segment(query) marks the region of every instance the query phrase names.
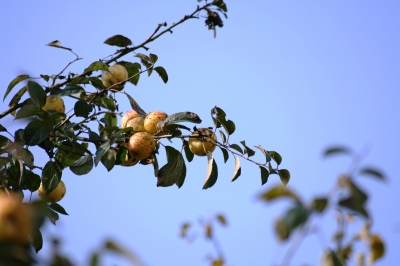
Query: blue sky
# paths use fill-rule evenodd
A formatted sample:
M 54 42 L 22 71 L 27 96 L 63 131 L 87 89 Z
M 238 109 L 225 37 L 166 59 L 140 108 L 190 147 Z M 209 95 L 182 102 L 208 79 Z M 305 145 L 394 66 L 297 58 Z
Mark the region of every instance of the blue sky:
M 141 76 L 138 86 L 127 85 L 125 89 L 147 112 L 161 110 L 169 114 L 184 111 L 193 111 L 203 119 L 201 126 L 211 126 L 210 109 L 217 104 L 238 127 L 231 140 L 237 143 L 244 139 L 249 146 L 262 145 L 265 149 L 278 151 L 283 157 L 282 167 L 291 170 L 290 188 L 300 193 L 306 201 L 327 192 L 335 184 L 337 176 L 347 170 L 350 160 L 347 156 L 323 160 L 322 152 L 326 147 L 338 144 L 348 146 L 357 151 L 368 150 L 362 163 L 382 169 L 389 179 L 385 184 L 366 177 L 357 178 L 358 183 L 370 194 L 368 205 L 373 217 L 372 231 L 380 233 L 387 245 L 387 256 L 376 265 L 394 265 L 398 260 L 397 248 L 400 244 L 400 215 L 395 208 L 400 204 L 398 171 L 400 125 L 399 121 L 400 59 L 400 3 L 396 1 L 227 1 L 229 19 L 224 21 L 225 26 L 217 31 L 217 39 L 204 25 L 204 19 L 188 21 L 149 45 L 149 52 L 159 55 L 158 63 L 168 71 L 169 80 L 166 85 L 156 76 Z M 152 166 L 117 167 L 108 173 L 101 165 L 85 176 L 76 176 L 66 169 L 63 179 L 67 186 L 67 195 L 60 203 L 70 215 L 61 219 L 56 227 L 49 224 L 44 233 L 45 240 L 55 237 L 63 238 L 63 251 L 72 256 L 77 264 L 86 265 L 88 253 L 99 246 L 104 239 L 111 238 L 136 252 L 149 265 L 208 265 L 205 256 L 214 253 L 211 244 L 199 239 L 190 245 L 178 237 L 179 227 L 184 222 L 221 213 L 228 217 L 229 228 L 217 228 L 217 234 L 225 252 L 229 265 L 272 265 L 281 261 L 288 246 L 279 244 L 272 230 L 273 223 L 290 205 L 286 202 L 264 205 L 257 200 L 257 195 L 281 182 L 274 175 L 262 188 L 258 167 L 242 160 L 242 176 L 233 183 L 229 182 L 234 168 L 232 159 L 223 165 L 222 153 L 216 149 L 214 154 L 219 164 L 219 177 L 215 187 L 202 191 L 207 159 L 196 157 L 189 167 L 184 187 L 157 188 Z M 104 40 L 116 34 L 127 35 L 136 45 L 146 39 L 159 23 L 166 22 L 170 25 L 195 9 L 198 2 L 194 1 L 162 1 L 140 2 L 126 1 L 66 2 L 42 1 L 38 4 L 18 1 L 4 3 L 1 33 L 2 68 L 0 79 L 3 92 L 14 77 L 25 73 L 35 76 L 57 73 L 75 57 L 67 51 L 44 46 L 56 38 L 83 58 L 68 69 L 73 72 L 80 72 L 93 62 L 114 52 L 116 48 L 103 44 Z M 321 242 L 313 235 L 306 238 L 292 260 L 292 265 L 318 265 L 322 249 L 328 246 L 334 229 L 332 211 L 316 222 L 326 240 Z M 13 131 L 24 126 L 8 117 L 0 123 Z M 121 94 L 118 98 L 121 112 L 129 110 L 131 106 L 125 96 Z M 105 265 L 127 265 L 126 261 L 109 256 Z M 45 165 L 46 155 L 36 156 L 35 165 Z M 66 99 L 67 111 L 73 107 L 73 101 Z M 358 219 L 353 226 L 354 230 L 361 226 L 362 221 Z M 10 100 L 10 96 L 0 106 L 3 111 Z M 135 60 L 130 55 L 124 60 Z M 263 160 L 259 153 L 255 159 Z M 44 247 L 43 254 L 49 251 Z

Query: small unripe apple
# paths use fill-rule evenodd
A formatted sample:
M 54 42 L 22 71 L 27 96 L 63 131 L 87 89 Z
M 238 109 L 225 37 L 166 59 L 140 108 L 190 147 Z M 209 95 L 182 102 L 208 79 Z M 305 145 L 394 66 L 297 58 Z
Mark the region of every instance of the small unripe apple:
M 61 97 L 53 95 L 51 95 L 46 97 L 46 102 L 42 109 L 46 111 L 49 110 L 51 110 L 56 111 L 61 113 L 65 113 L 65 107 L 63 99 Z
M 208 153 L 206 152 L 211 152 L 215 151 L 217 138 L 213 131 L 208 128 L 199 128 L 198 130 L 191 134 L 191 137 L 189 137 L 189 148 L 193 154 L 200 156 L 204 156 Z
M 128 121 L 134 118 L 140 117 L 140 116 L 135 110 L 131 110 L 124 114 L 124 115 L 121 120 L 121 128 L 125 128 Z
M 42 182 L 38 190 L 38 194 L 41 199 L 48 202 L 57 202 L 59 201 L 65 196 L 66 192 L 66 187 L 63 181 L 61 180 L 60 180 L 57 187 L 52 191 L 48 194 L 47 193 L 44 188 Z
M 139 132 L 132 135 L 129 140 L 129 144 L 128 149 L 133 158 L 139 159 L 143 159 L 147 158 L 151 155 L 154 150 L 155 146 L 155 142 L 153 136 L 150 134 L 146 132 Z
M 114 65 L 109 67 L 108 70 L 103 71 L 102 78 L 102 82 L 105 87 L 108 88 L 115 84 L 123 81 L 127 79 L 128 79 L 128 73 L 125 67 L 121 65 L 117 64 Z M 123 89 L 126 82 L 124 82 L 118 85 L 117 85 L 112 88 L 114 90 L 119 91 Z
M 157 124 L 161 121 L 164 121 L 168 116 L 165 112 L 159 111 L 155 111 L 150 113 L 145 117 L 144 124 L 144 129 L 149 133 L 153 135 L 157 133 L 158 132 L 157 128 Z

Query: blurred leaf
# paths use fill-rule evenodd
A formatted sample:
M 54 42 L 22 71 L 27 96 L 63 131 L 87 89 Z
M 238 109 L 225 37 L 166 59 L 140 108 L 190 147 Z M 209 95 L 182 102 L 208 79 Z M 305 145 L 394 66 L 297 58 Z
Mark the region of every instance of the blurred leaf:
M 40 74 L 41 79 L 42 77 L 47 83 L 50 79 L 50 76 L 48 75 L 44 75 Z
M 325 209 L 328 203 L 328 198 L 315 198 L 313 201 L 312 205 L 312 209 L 316 211 L 317 212 L 322 213 Z
M 289 198 L 293 199 L 300 205 L 302 205 L 302 203 L 299 197 L 294 192 L 283 186 L 281 186 L 279 185 L 268 190 L 262 194 L 260 195 L 260 199 L 264 201 L 268 202 L 281 198 Z
M 89 104 L 84 100 L 80 100 L 75 103 L 74 108 L 75 115 L 78 117 L 83 117 L 87 118 L 92 111 L 93 110 L 93 106 Z
M 213 5 L 214 5 L 218 7 L 225 12 L 228 12 L 227 7 L 223 0 L 215 0 L 213 1 Z
M 224 133 L 222 132 L 224 131 L 219 130 L 220 136 L 221 134 L 222 143 L 225 144 L 226 144 L 227 139 Z
M 93 166 L 93 159 L 91 155 L 87 154 L 86 155 L 82 157 L 73 163 L 70 167 L 70 169 L 74 174 L 79 175 L 84 175 L 88 173 L 92 170 Z
M 187 140 L 183 140 L 184 149 L 186 158 L 189 161 L 187 162 L 191 162 L 193 160 L 194 156 L 194 155 L 191 151 L 189 147 L 188 141 Z
M 27 86 L 25 86 L 19 90 L 13 97 L 9 104 L 9 106 L 10 108 L 15 106 L 15 105 L 19 103 L 20 100 L 27 90 Z
M 154 68 L 154 69 L 158 74 L 160 76 L 164 83 L 167 83 L 168 81 L 168 75 L 166 71 L 163 67 L 159 66 L 157 67 Z
M 12 80 L 8 86 L 4 96 L 3 98 L 3 102 L 7 96 L 13 88 L 16 85 L 22 81 L 27 79 L 31 77 L 28 75 L 20 75 L 18 76 Z
M 129 100 L 131 106 L 133 110 L 135 110 L 139 115 L 144 116 L 146 115 L 146 113 L 137 103 L 129 94 L 125 93 Z
M 100 257 L 99 253 L 94 252 L 91 256 L 90 261 L 90 266 L 98 266 L 99 264 L 99 257 Z
M 242 155 L 243 153 L 243 152 L 240 146 L 236 144 L 232 144 L 228 147 L 232 148 L 237 151 L 241 153 Z
M 49 205 L 49 209 L 50 208 L 55 211 L 59 213 L 64 215 L 68 215 L 68 214 L 62 206 L 57 203 L 52 203 Z
M 368 198 L 367 194 L 364 192 L 352 182 L 353 181 L 348 180 L 347 185 L 349 187 L 350 191 L 350 195 L 346 197 L 339 200 L 339 206 L 345 207 L 356 212 L 357 213 L 368 219 L 369 215 L 365 209 L 364 205 L 366 202 Z
M 227 150 L 226 149 L 219 146 L 219 147 L 221 150 L 223 154 L 224 159 L 224 163 L 226 163 L 229 158 L 229 154 Z
M 111 37 L 110 37 L 104 41 L 104 43 L 112 46 L 125 47 L 132 45 L 132 41 L 128 38 L 122 35 L 115 35 Z
M 112 149 L 108 149 L 106 153 L 102 156 L 101 160 L 102 164 L 106 167 L 107 171 L 111 171 L 115 164 L 116 158 L 116 151 Z
M 84 70 L 85 73 L 90 72 L 102 70 L 108 70 L 108 66 L 104 63 L 100 61 L 96 61 L 92 63 L 91 64 L 89 67 Z
M 371 237 L 370 248 L 371 249 L 370 260 L 372 262 L 374 262 L 379 259 L 383 257 L 385 253 L 385 246 L 380 236 L 376 235 L 372 235 Z
M 280 169 L 278 172 L 280 178 L 282 183 L 286 186 L 288 183 L 290 179 L 290 172 L 286 169 Z
M 202 122 L 202 121 L 198 115 L 194 113 L 190 112 L 178 112 L 180 113 L 176 113 L 169 116 L 163 121 L 164 123 L 164 125 L 168 125 L 173 124 L 180 122 L 189 122 L 198 124 Z
M 254 150 L 250 149 L 247 145 L 246 147 L 245 141 L 243 141 L 239 142 L 243 145 L 244 149 L 244 153 L 249 155 L 247 156 L 250 157 L 254 155 L 255 154 Z
M 224 215 L 220 214 L 219 213 L 216 217 L 218 222 L 222 225 L 225 226 L 227 226 L 227 221 Z
M 43 245 L 43 240 L 41 232 L 38 228 L 34 228 L 36 229 L 32 230 L 32 234 L 29 239 L 30 242 L 36 253 L 37 253 L 42 249 Z
M 231 181 L 233 182 L 234 181 L 241 175 L 241 171 L 240 160 L 238 157 L 234 157 L 235 159 L 235 166 L 233 176 Z
M 182 224 L 180 232 L 180 236 L 183 238 L 185 238 L 187 236 L 187 232 L 191 225 L 190 223 L 186 223 Z
M 280 220 L 280 224 L 276 224 L 276 230 L 280 239 L 284 240 L 288 239 L 294 230 L 301 226 L 307 221 L 308 217 L 308 211 L 305 209 L 301 207 L 294 207 L 288 211 L 284 217 Z
M 337 254 L 332 250 L 325 250 L 323 254 L 321 262 L 323 266 L 341 266 L 345 265 L 345 264 L 341 262 Z
M 42 173 L 41 180 L 42 178 L 42 184 L 47 194 L 48 194 L 54 190 L 58 185 L 59 181 L 61 180 L 62 172 L 60 168 L 57 163 L 52 161 L 48 161 L 44 167 Z
M 271 157 L 277 164 L 278 165 L 280 165 L 282 161 L 282 158 L 279 153 L 278 153 L 274 151 L 267 151 L 267 152 Z
M 269 171 L 264 167 L 260 166 L 259 169 L 260 167 L 261 177 L 262 185 L 266 184 L 268 180 L 269 175 Z
M 363 175 L 368 175 L 372 177 L 376 178 L 380 180 L 385 181 L 385 177 L 383 173 L 380 171 L 376 169 L 369 167 L 362 167 L 364 168 L 360 169 L 360 174 Z
M 29 117 L 34 115 L 38 115 L 42 110 L 41 108 L 34 105 L 25 105 L 16 112 L 15 119 L 19 119 Z
M 46 101 L 46 93 L 44 89 L 37 83 L 32 81 L 28 81 L 27 88 L 27 90 L 32 100 L 35 105 L 41 108 L 45 105 Z
M 124 257 L 130 261 L 133 265 L 139 265 L 137 266 L 144 265 L 139 256 L 131 251 L 128 250 L 123 248 L 112 241 L 107 241 L 104 246 L 107 250 L 114 252 Z
M 203 189 L 207 189 L 211 187 L 216 183 L 218 175 L 218 170 L 217 165 L 212 155 L 213 154 L 209 152 L 208 154 L 207 152 L 208 165 L 205 182 L 204 181 Z
M 327 148 L 323 153 L 324 157 L 327 157 L 332 155 L 341 154 L 346 154 L 350 155 L 352 154 L 351 150 L 346 147 L 342 146 L 332 146 L 334 147 Z
M 28 145 L 32 146 L 36 145 L 40 143 L 44 140 L 48 138 L 52 130 L 52 125 L 46 122 L 47 121 L 37 120 L 32 120 L 26 127 L 24 131 L 24 136 L 25 144 Z
M 95 166 L 97 166 L 104 154 L 109 150 L 110 146 L 110 142 L 108 141 L 107 141 L 103 143 L 97 148 L 95 159 L 94 162 Z
M 167 164 L 162 167 L 158 172 L 158 177 L 157 186 L 167 187 L 175 184 L 180 188 L 183 184 L 186 176 L 186 166 L 182 155 L 179 151 L 174 148 L 170 146 L 165 146 L 167 157 Z

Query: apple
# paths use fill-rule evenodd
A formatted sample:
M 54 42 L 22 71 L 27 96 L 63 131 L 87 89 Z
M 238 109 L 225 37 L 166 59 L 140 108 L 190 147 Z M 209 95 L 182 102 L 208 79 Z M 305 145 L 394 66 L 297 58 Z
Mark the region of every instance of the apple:
M 193 132 L 189 138 L 189 148 L 193 154 L 200 156 L 204 156 L 208 153 L 206 152 L 211 152 L 215 151 L 217 138 L 213 131 L 208 128 L 200 128 L 196 130 L 198 131 Z
M 151 155 L 154 150 L 155 146 L 155 142 L 153 136 L 150 134 L 146 132 L 137 132 L 131 136 L 129 140 L 128 149 L 133 158 L 138 159 L 143 159 L 147 158 Z
M 62 98 L 58 96 L 51 95 L 46 97 L 46 102 L 42 109 L 46 111 L 49 110 L 51 110 L 56 111 L 61 113 L 65 113 L 65 107 L 64 102 Z
M 125 67 L 119 64 L 115 64 L 115 65 L 109 67 L 108 70 L 103 71 L 102 78 L 102 82 L 105 87 L 108 88 L 117 83 L 121 82 L 122 82 L 121 84 L 115 86 L 111 89 L 114 90 L 119 91 L 123 89 L 126 82 L 121 81 L 125 81 L 128 77 L 128 73 Z
M 165 112 L 159 111 L 155 111 L 150 113 L 145 117 L 144 122 L 144 129 L 149 133 L 153 135 L 157 133 L 158 132 L 157 128 L 157 124 L 161 121 L 164 121 L 168 116 Z
M 131 110 L 124 114 L 124 115 L 121 120 L 121 128 L 125 128 L 128 121 L 134 118 L 140 117 L 140 116 L 135 110 Z
M 65 196 L 66 192 L 66 187 L 63 181 L 61 180 L 60 180 L 57 187 L 54 190 L 47 194 L 47 193 L 44 188 L 42 182 L 38 190 L 38 194 L 41 199 L 48 202 L 57 202 L 59 201 Z

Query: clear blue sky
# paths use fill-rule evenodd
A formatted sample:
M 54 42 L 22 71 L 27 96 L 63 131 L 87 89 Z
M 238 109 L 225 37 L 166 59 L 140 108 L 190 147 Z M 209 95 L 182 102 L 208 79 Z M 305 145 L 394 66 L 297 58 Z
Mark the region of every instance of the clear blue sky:
M 250 146 L 260 145 L 269 150 L 277 150 L 283 157 L 282 167 L 292 171 L 289 187 L 297 191 L 307 200 L 327 192 L 334 184 L 338 175 L 348 168 L 349 158 L 322 159 L 322 150 L 330 145 L 343 144 L 357 151 L 369 149 L 363 164 L 376 166 L 385 172 L 389 181 L 382 184 L 365 176 L 356 180 L 370 195 L 368 206 L 374 221 L 372 229 L 383 237 L 387 246 L 387 256 L 376 265 L 395 265 L 399 259 L 400 234 L 399 191 L 400 87 L 400 3 L 396 1 L 227 1 L 229 18 L 222 29 L 218 28 L 217 39 L 204 25 L 204 19 L 189 21 L 150 45 L 149 51 L 159 56 L 159 62 L 168 72 L 170 81 L 166 85 L 155 75 L 150 77 L 142 76 L 138 86 L 127 85 L 126 89 L 146 111 L 162 110 L 170 114 L 181 111 L 193 111 L 203 119 L 203 126 L 211 126 L 210 109 L 219 105 L 238 126 L 232 138 L 233 142 L 244 140 Z M 216 230 L 230 265 L 272 265 L 281 261 L 287 247 L 278 243 L 272 229 L 274 220 L 290 205 L 286 202 L 264 205 L 257 201 L 258 194 L 280 182 L 275 175 L 262 188 L 258 168 L 242 160 L 242 176 L 233 183 L 229 182 L 234 168 L 232 159 L 224 166 L 221 152 L 216 149 L 215 156 L 219 163 L 219 178 L 215 186 L 208 190 L 201 190 L 206 170 L 206 158 L 197 158 L 189 165 L 184 187 L 157 188 L 152 166 L 140 166 L 130 168 L 117 167 L 108 174 L 102 164 L 86 176 L 76 176 L 67 169 L 62 175 L 67 187 L 67 195 L 60 203 L 70 215 L 61 219 L 55 228 L 50 223 L 44 233 L 46 246 L 50 237 L 62 237 L 63 251 L 72 256 L 78 265 L 87 265 L 88 253 L 99 246 L 103 240 L 110 237 L 138 253 L 148 265 L 207 265 L 205 255 L 214 253 L 211 244 L 201 239 L 189 244 L 177 237 L 181 223 L 222 212 L 228 217 L 229 227 Z M 35 76 L 58 73 L 74 56 L 67 51 L 52 48 L 44 45 L 57 39 L 84 59 L 72 65 L 69 70 L 78 73 L 91 63 L 112 53 L 116 49 L 102 43 L 114 34 L 123 34 L 137 44 L 146 39 L 159 23 L 166 21 L 169 25 L 195 10 L 197 2 L 193 1 L 40 1 L 40 4 L 27 1 L 3 2 L 3 14 L 0 19 L 1 48 L 3 65 L 0 80 L 3 92 L 15 76 L 26 73 Z M 323 248 L 328 247 L 333 230 L 333 212 L 316 222 L 320 225 L 325 241 L 320 241 L 313 235 L 307 238 L 292 260 L 292 265 L 318 265 Z M 12 130 L 24 126 L 8 117 L 0 122 Z M 122 94 L 118 99 L 122 112 L 131 109 L 128 101 Z M 105 265 L 127 265 L 126 261 L 108 257 Z M 35 165 L 45 165 L 46 155 L 36 156 Z M 67 111 L 73 107 L 73 101 L 66 100 Z M 10 100 L 10 96 L 0 106 L 3 111 Z M 363 222 L 358 219 L 352 227 L 359 228 Z M 135 60 L 129 55 L 125 60 Z M 45 245 L 43 254 L 49 251 Z

